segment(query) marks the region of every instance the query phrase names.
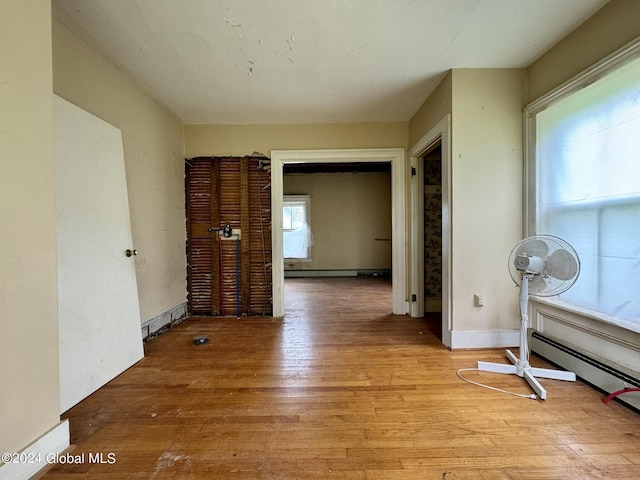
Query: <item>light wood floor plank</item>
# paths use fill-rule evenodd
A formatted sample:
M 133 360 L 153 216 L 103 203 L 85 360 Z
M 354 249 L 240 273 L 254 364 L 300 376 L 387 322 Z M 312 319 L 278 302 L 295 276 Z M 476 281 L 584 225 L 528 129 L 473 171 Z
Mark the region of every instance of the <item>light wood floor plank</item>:
M 447 351 L 437 337 L 439 318 L 414 319 L 390 314 L 392 298 L 390 285 L 383 279 L 294 279 L 285 281 L 285 318 L 201 318 L 187 320 L 145 345 L 145 358 L 64 415 L 70 422 L 74 454 L 115 453 L 115 464 L 54 465 L 42 478 L 46 480 L 133 479 L 197 480 L 204 479 L 475 480 L 640 479 L 640 416 L 618 403 L 602 404 L 603 395 L 581 382 L 542 380 L 549 393 L 546 401 L 515 398 L 466 383 L 456 376 L 457 369 L 475 367 L 478 360 L 508 363 L 502 350 Z M 464 373 L 468 378 L 529 395 L 529 386 L 519 377 L 472 371 Z M 191 343 L 195 335 L 207 334 L 210 342 L 197 346 Z M 551 367 L 535 356 L 530 360 L 534 366 Z

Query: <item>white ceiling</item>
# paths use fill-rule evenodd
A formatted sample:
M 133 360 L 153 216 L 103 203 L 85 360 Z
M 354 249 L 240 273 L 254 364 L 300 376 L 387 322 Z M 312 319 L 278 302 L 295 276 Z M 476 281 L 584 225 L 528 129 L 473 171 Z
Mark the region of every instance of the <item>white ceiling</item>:
M 608 0 L 52 0 L 54 16 L 119 67 L 187 124 L 242 124 L 387 121 L 408 121 L 450 68 L 495 68 L 526 67 L 596 11 Z

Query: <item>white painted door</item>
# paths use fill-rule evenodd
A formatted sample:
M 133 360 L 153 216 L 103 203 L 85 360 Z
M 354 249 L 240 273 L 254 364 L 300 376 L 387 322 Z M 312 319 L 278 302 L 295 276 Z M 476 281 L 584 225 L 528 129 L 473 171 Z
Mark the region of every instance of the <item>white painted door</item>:
M 70 408 L 125 370 L 143 357 L 142 339 L 134 259 L 125 255 L 126 249 L 133 249 L 125 174 L 121 131 L 115 127 L 59 97 L 54 96 L 58 264 L 60 371 L 60 391 L 61 413 Z

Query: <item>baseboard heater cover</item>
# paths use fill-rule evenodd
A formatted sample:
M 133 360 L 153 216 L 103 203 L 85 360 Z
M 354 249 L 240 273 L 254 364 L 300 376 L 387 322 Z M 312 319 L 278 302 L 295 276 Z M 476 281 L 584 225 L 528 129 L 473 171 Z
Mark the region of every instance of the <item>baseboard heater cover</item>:
M 365 269 L 363 270 L 285 270 L 284 275 L 286 278 L 319 277 L 390 277 L 392 271 L 383 269 L 381 270 Z
M 141 327 L 142 329 L 142 336 L 144 343 L 163 333 L 173 326 L 183 321 L 188 316 L 187 303 L 185 302 L 143 323 Z
M 567 343 L 532 329 L 529 332 L 529 343 L 532 351 L 541 357 L 561 367 L 573 372 L 584 381 L 607 393 L 612 393 L 627 387 L 640 387 L 640 380 L 637 373 L 620 366 L 609 363 L 588 352 L 582 351 Z M 627 395 L 623 395 L 617 398 L 621 402 L 640 412 L 640 394 L 634 392 Z

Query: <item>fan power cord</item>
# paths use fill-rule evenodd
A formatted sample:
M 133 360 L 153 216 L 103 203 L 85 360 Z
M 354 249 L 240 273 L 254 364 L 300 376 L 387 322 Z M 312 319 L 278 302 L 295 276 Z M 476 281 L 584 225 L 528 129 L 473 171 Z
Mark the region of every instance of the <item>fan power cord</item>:
M 471 371 L 480 371 L 476 368 L 463 368 L 456 371 L 457 376 L 464 381 L 472 384 L 478 386 L 499 392 L 522 398 L 526 398 L 536 400 L 538 397 L 534 394 L 521 394 L 501 389 L 473 381 L 462 376 L 460 372 Z

